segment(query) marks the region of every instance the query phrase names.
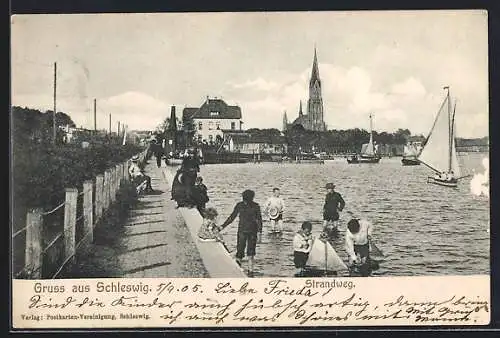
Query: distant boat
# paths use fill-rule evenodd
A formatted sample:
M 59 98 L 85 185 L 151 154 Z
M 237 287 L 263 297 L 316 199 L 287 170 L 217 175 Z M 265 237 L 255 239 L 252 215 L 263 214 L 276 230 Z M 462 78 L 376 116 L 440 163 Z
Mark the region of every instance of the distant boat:
M 402 166 L 420 165 L 420 161 L 418 160 L 419 150 L 415 144 L 410 143 L 404 146 L 404 151 L 402 161 Z
M 436 173 L 434 177 L 428 177 L 427 182 L 449 187 L 456 187 L 457 183 L 460 178 L 460 168 L 457 155 L 455 137 L 455 114 L 456 102 L 452 111 L 451 106 L 451 102 L 449 88 L 448 86 L 443 88 L 447 90 L 447 94 L 438 112 L 433 125 L 428 135 L 426 143 L 418 157 L 419 161 L 431 169 Z
M 362 145 L 361 151 L 360 155 L 354 155 L 347 157 L 347 161 L 349 164 L 364 163 L 379 163 L 380 159 L 380 156 L 377 151 L 377 147 L 375 146 L 373 141 L 372 122 L 372 117 L 371 113 L 369 117 L 370 119 L 370 138 L 369 143 Z
M 317 239 L 312 242 L 312 246 L 305 268 L 304 274 L 308 276 L 336 275 L 339 271 L 347 271 L 348 268 L 328 241 L 324 241 Z

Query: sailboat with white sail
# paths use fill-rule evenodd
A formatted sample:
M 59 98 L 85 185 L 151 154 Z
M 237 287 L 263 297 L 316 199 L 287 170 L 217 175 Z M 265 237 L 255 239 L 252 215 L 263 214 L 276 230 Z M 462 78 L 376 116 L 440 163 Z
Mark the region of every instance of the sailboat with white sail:
M 424 147 L 418 157 L 419 161 L 431 169 L 435 172 L 435 176 L 429 177 L 426 182 L 448 187 L 456 187 L 461 174 L 460 167 L 457 155 L 455 139 L 455 114 L 456 102 L 452 110 L 449 86 L 444 87 L 447 92 L 445 99 L 441 105 L 425 143 Z
M 404 146 L 404 148 L 403 157 L 401 161 L 403 166 L 418 165 L 420 165 L 420 161 L 418 160 L 418 156 L 421 149 L 415 144 L 413 143 L 409 143 Z
M 380 156 L 378 153 L 377 148 L 374 143 L 373 139 L 372 122 L 372 114 L 369 115 L 370 121 L 370 138 L 369 143 L 362 145 L 360 156 L 356 155 L 348 157 L 347 160 L 349 164 L 364 163 L 378 163 L 380 160 Z
M 303 275 L 312 277 L 315 276 L 322 276 L 335 275 L 343 271 L 348 271 L 348 268 L 332 246 L 328 241 L 319 239 L 314 239 L 306 264 Z

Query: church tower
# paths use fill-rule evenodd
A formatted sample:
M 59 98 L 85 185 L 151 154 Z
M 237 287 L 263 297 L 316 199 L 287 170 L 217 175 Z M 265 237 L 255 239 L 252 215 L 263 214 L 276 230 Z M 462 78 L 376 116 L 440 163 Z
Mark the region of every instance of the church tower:
M 282 132 L 285 133 L 287 131 L 288 127 L 288 121 L 286 111 L 284 111 L 283 118 Z
M 311 76 L 309 86 L 309 92 L 308 109 L 307 113 L 309 120 L 310 125 L 309 128 L 316 131 L 325 131 L 326 129 L 323 117 L 323 106 L 321 88 L 321 81 L 319 75 L 318 63 L 317 58 L 316 47 L 314 50 L 314 57 Z

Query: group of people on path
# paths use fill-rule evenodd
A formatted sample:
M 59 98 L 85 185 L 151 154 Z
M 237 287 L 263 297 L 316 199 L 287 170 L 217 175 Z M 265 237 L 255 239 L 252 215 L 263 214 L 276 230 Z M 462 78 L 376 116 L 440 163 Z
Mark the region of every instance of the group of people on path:
M 198 175 L 200 169 L 199 165 L 200 165 L 199 161 L 194 150 L 189 150 L 184 158 L 180 167 L 175 174 L 172 185 L 171 195 L 171 199 L 177 201 L 177 207 L 196 207 L 203 217 L 206 205 L 209 201 L 207 186 L 203 182 L 203 178 Z

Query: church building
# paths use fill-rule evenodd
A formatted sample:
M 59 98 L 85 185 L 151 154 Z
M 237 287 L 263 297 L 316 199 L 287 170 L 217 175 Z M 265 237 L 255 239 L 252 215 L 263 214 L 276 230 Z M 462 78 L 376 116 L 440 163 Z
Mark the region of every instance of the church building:
M 322 99 L 321 84 L 317 58 L 316 47 L 314 51 L 314 56 L 311 76 L 309 84 L 309 98 L 307 104 L 307 114 L 304 114 L 302 107 L 302 102 L 300 100 L 298 116 L 291 124 L 288 124 L 286 112 L 283 117 L 283 127 L 287 126 L 287 129 L 296 125 L 302 125 L 306 130 L 321 131 L 326 131 L 326 125 L 324 121 L 323 103 Z

